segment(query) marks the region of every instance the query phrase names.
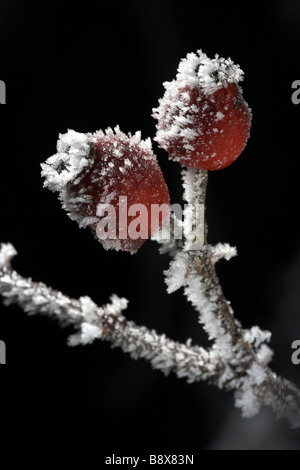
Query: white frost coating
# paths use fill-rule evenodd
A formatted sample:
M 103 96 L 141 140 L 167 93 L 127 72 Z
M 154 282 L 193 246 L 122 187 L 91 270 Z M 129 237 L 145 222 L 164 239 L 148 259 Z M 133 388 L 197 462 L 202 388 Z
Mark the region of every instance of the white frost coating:
M 201 248 L 203 244 L 204 240 L 205 223 L 204 218 L 204 208 L 205 190 L 207 178 L 207 171 L 201 171 L 190 168 L 182 171 L 182 175 L 184 192 L 183 198 L 189 203 L 185 207 L 183 214 L 183 230 L 185 241 L 184 250 L 188 251 Z M 202 207 L 203 211 L 201 211 L 201 203 Z
M 1 245 L 0 258 L 0 269 L 2 269 L 4 267 L 9 265 L 11 259 L 16 255 L 17 255 L 17 251 L 15 249 L 12 244 L 8 243 L 4 243 Z
M 279 377 L 268 368 L 266 358 L 270 354 L 267 346 L 261 342 L 269 339 L 269 332 L 263 332 L 257 327 L 241 332 L 257 351 L 246 355 L 238 345 L 229 347 L 229 333 L 224 332 L 216 319 L 217 310 L 216 297 L 217 293 L 205 291 L 205 284 L 199 275 L 197 281 L 195 273 L 188 275 L 186 288 L 188 297 L 195 307 L 202 310 L 200 317 L 204 321 L 211 336 L 219 335 L 209 351 L 197 346 L 192 346 L 190 339 L 184 344 L 173 341 L 166 337 L 126 319 L 122 312 L 127 306 L 127 300 L 113 295 L 107 305 L 99 307 L 88 297 L 82 297 L 78 300 L 70 298 L 44 285 L 22 277 L 10 267 L 10 261 L 16 251 L 11 244 L 1 244 L 0 249 L 0 292 L 6 305 L 16 304 L 29 314 L 39 313 L 53 317 L 59 321 L 62 326 L 72 325 L 76 333 L 68 338 L 69 345 L 88 344 L 99 338 L 109 341 L 113 347 L 119 347 L 134 359 L 143 358 L 149 361 L 154 369 L 158 369 L 166 375 L 173 371 L 179 378 L 185 378 L 190 383 L 202 380 L 206 380 L 228 390 L 235 390 L 236 405 L 242 409 L 243 416 L 248 417 L 254 416 L 263 404 L 272 406 L 278 417 L 288 417 L 294 427 L 300 427 L 300 392 L 293 384 Z M 189 254 L 183 253 L 183 260 Z M 184 270 L 188 266 L 184 260 Z
M 159 101 L 159 106 L 153 109 L 153 117 L 158 120 L 157 129 L 157 133 L 155 139 L 161 147 L 166 149 L 170 148 L 175 141 L 179 138 L 185 150 L 194 151 L 192 143 L 194 139 L 197 135 L 202 133 L 201 129 L 196 130 L 192 128 L 193 118 L 189 113 L 190 109 L 195 112 L 197 108 L 195 104 L 191 105 L 190 98 L 190 92 L 194 89 L 198 89 L 206 96 L 211 94 L 220 88 L 231 83 L 237 83 L 243 80 L 243 72 L 237 64 L 236 66 L 230 58 L 226 59 L 220 58 L 217 54 L 213 59 L 209 59 L 203 51 L 198 49 L 197 53 L 189 53 L 186 58 L 181 60 L 175 80 L 164 83 L 165 93 L 163 97 Z M 224 116 L 219 110 L 215 117 L 216 122 L 224 117 Z
M 164 271 L 165 277 L 165 281 L 167 285 L 167 292 L 172 293 L 186 285 L 187 279 L 187 272 L 189 261 L 189 254 L 184 252 L 178 252 L 175 257 L 171 262 L 168 270 Z
M 263 366 L 267 366 L 270 362 L 272 360 L 273 354 L 273 350 L 265 344 L 262 344 L 257 351 L 255 356 L 258 363 L 262 365 Z
M 219 110 L 216 114 L 216 118 L 217 122 L 218 120 L 222 120 L 224 118 L 224 114 L 220 111 Z
M 104 131 L 99 130 L 94 133 L 83 134 L 70 130 L 65 134 L 60 135 L 57 145 L 58 153 L 47 159 L 45 163 L 41 164 L 42 170 L 42 175 L 45 179 L 44 186 L 51 190 L 59 192 L 59 199 L 71 220 L 76 221 L 80 228 L 90 227 L 95 236 L 97 235 L 97 225 L 102 218 L 97 212 L 97 207 L 109 204 L 118 205 L 117 196 L 127 196 L 126 182 L 131 182 L 138 178 L 150 178 L 149 174 L 160 171 L 155 154 L 153 153 L 151 139 L 142 140 L 140 131 L 126 135 L 117 125 L 114 129 L 108 128 Z M 129 243 L 121 243 L 119 239 L 114 237 L 103 240 L 97 237 L 105 249 L 125 250 L 133 253 L 137 251 L 132 243 L 132 250 Z M 122 190 L 125 194 L 117 194 Z
M 250 418 L 256 415 L 259 411 L 263 403 L 263 400 L 259 392 L 259 388 L 267 378 L 267 372 L 265 368 L 258 364 L 254 362 L 248 370 L 247 375 L 242 385 L 235 395 L 235 406 L 241 409 L 243 417 Z
M 91 145 L 93 138 L 91 134 L 85 134 L 77 132 L 73 130 L 68 130 L 68 132 L 64 134 L 60 134 L 57 144 L 57 153 L 46 160 L 46 162 L 41 164 L 42 170 L 41 176 L 45 178 L 44 187 L 48 188 L 52 191 L 61 191 L 64 189 L 68 182 L 73 181 L 89 163 Z
M 79 300 L 81 305 L 81 309 L 83 317 L 86 321 L 87 322 L 92 323 L 97 320 L 100 313 L 102 313 L 102 308 L 101 311 L 100 311 L 98 306 L 87 296 L 83 296 L 79 298 Z
M 243 72 L 238 65 L 235 65 L 231 59 L 220 58 L 218 54 L 211 60 L 202 50 L 198 50 L 197 53 L 189 53 L 185 59 L 182 59 L 179 65 L 176 80 L 181 83 L 192 88 L 197 87 L 201 87 L 205 93 L 210 93 L 229 83 L 237 83 L 243 80 Z
M 271 332 L 262 330 L 257 326 L 253 326 L 252 328 L 248 330 L 244 330 L 244 337 L 245 341 L 249 342 L 249 344 L 253 345 L 257 349 L 261 344 L 270 342 L 271 338 Z
M 213 291 L 209 293 L 207 291 L 207 287 L 203 281 L 202 277 L 198 275 L 193 271 L 187 276 L 187 285 L 185 288 L 185 294 L 187 298 L 199 313 L 199 320 L 208 334 L 209 339 L 217 339 L 224 335 L 225 332 L 220 319 L 216 314 L 217 306 L 216 307 L 217 293 Z
M 247 418 L 251 418 L 258 414 L 262 405 L 262 404 L 254 390 L 253 385 L 250 381 L 245 384 L 243 388 L 238 390 L 235 394 L 235 406 L 241 409 L 242 417 Z
M 83 188 L 80 194 L 75 195 L 70 195 L 68 188 L 69 183 L 74 183 L 84 169 L 91 167 L 94 161 L 94 156 L 92 151 L 92 147 L 96 140 L 94 135 L 88 133 L 86 134 L 77 132 L 73 130 L 68 130 L 67 134 L 60 134 L 57 144 L 57 149 L 58 153 L 48 158 L 45 163 L 41 164 L 42 170 L 41 174 L 45 179 L 43 186 L 54 192 L 59 192 L 59 197 L 63 208 L 67 211 L 70 218 L 78 223 L 80 227 L 84 228 L 90 225 L 98 223 L 99 219 L 94 213 L 92 216 L 85 216 L 82 212 L 77 210 L 79 205 L 89 205 L 91 201 L 90 195 L 86 194 Z
M 69 336 L 68 341 L 68 345 L 71 346 L 76 346 L 81 344 L 83 345 L 90 344 L 96 339 L 98 339 L 102 337 L 102 329 L 95 325 L 89 323 L 83 322 L 80 328 L 80 332 Z
M 223 367 L 221 356 L 214 352 L 210 353 L 198 346 L 191 346 L 190 342 L 183 344 L 171 340 L 164 335 L 159 335 L 154 331 L 142 326 L 138 326 L 133 322 L 128 320 L 122 315 L 122 311 L 127 307 L 128 301 L 113 294 L 110 302 L 102 307 L 98 307 L 89 297 L 82 297 L 78 300 L 69 298 L 61 293 L 50 288 L 41 283 L 36 283 L 29 279 L 22 278 L 18 273 L 5 267 L 9 261 L 14 250 L 11 244 L 0 246 L 0 259 L 5 260 L 0 273 L 0 293 L 4 297 L 6 305 L 14 303 L 18 305 L 29 314 L 41 313 L 53 317 L 59 321 L 62 326 L 72 325 L 77 332 L 68 338 L 68 344 L 72 346 L 91 343 L 98 338 L 110 341 L 113 347 L 121 347 L 124 352 L 129 353 L 133 359 L 143 358 L 147 359 L 155 369 L 159 369 L 166 375 L 173 371 L 180 377 L 186 378 L 189 383 L 201 380 L 208 380 L 214 377 L 216 368 L 222 371 Z
M 123 155 L 118 148 L 117 142 L 124 144 L 130 148 L 139 147 L 139 149 L 146 153 L 141 157 L 145 160 L 156 160 L 156 156 L 153 154 L 152 147 L 152 143 L 150 138 L 143 140 L 141 136 L 141 131 L 136 131 L 134 134 L 128 133 L 128 135 L 121 131 L 119 125 L 113 128 L 108 128 L 104 131 L 100 130 L 88 135 L 92 135 L 93 141 L 96 141 L 106 136 L 109 136 L 115 140 L 114 147 L 115 145 L 114 155 L 116 158 L 123 157 Z M 130 167 L 132 162 L 128 159 L 124 159 L 125 166 Z
M 287 417 L 294 428 L 300 427 L 300 408 L 299 404 L 300 396 L 299 390 L 290 382 L 278 376 L 263 364 L 253 362 L 247 371 L 247 375 L 243 379 L 237 388 L 235 395 L 235 405 L 241 409 L 243 417 L 249 418 L 255 416 L 263 405 L 271 406 L 276 414 L 277 418 Z
M 221 259 L 223 258 L 227 260 L 229 260 L 233 257 L 237 256 L 237 251 L 236 247 L 232 247 L 227 243 L 218 243 L 217 245 L 212 248 L 212 262 L 215 263 Z
M 268 330 L 262 331 L 258 326 L 254 326 L 248 330 L 244 330 L 243 335 L 245 341 L 249 343 L 252 347 L 257 361 L 260 365 L 265 366 L 271 361 L 273 356 L 273 352 L 271 348 L 267 346 L 271 339 L 271 332 L 267 331 Z
M 96 224 L 99 220 L 99 218 L 97 217 L 82 217 L 77 219 L 75 219 L 78 223 L 80 228 L 84 228 L 89 226 L 90 225 Z
M 119 298 L 117 295 L 113 294 L 110 299 L 111 301 L 110 303 L 106 305 L 105 309 L 107 313 L 112 315 L 117 316 L 124 310 L 127 309 L 128 304 L 128 300 L 125 298 Z
M 190 168 L 186 170 L 182 170 L 182 174 L 184 194 L 183 196 L 186 201 L 190 204 L 194 204 L 200 201 L 204 194 L 205 189 L 205 184 L 207 177 L 206 171 L 201 171 L 194 169 Z
M 111 302 L 102 307 L 98 307 L 88 296 L 81 297 L 77 300 L 71 299 L 60 292 L 53 289 L 40 282 L 34 282 L 30 279 L 24 278 L 10 268 L 10 260 L 17 252 L 11 244 L 2 244 L 0 248 L 0 294 L 3 296 L 5 305 L 16 304 L 20 306 L 27 314 L 31 315 L 39 313 L 56 318 L 63 326 L 72 324 L 76 328 L 80 330 L 80 334 L 83 342 L 86 343 L 96 331 L 95 329 L 87 329 L 86 324 L 99 327 L 99 318 L 105 314 L 110 314 L 117 315 L 123 310 L 127 308 L 128 301 L 115 295 L 112 295 Z M 84 323 L 85 330 L 81 331 L 81 327 Z

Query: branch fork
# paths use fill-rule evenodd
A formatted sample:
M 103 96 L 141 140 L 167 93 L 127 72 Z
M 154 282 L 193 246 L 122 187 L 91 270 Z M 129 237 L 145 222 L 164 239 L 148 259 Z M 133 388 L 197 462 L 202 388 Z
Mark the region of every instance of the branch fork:
M 240 408 L 244 417 L 251 417 L 258 413 L 262 405 L 271 406 L 278 417 L 288 417 L 293 427 L 300 427 L 300 391 L 290 382 L 277 376 L 268 366 L 273 354 L 268 345 L 272 334 L 255 326 L 250 329 L 243 329 L 240 322 L 235 318 L 230 304 L 224 297 L 215 269 L 215 264 L 222 258 L 227 260 L 236 255 L 236 249 L 226 244 L 210 245 L 206 243 L 199 250 L 189 250 L 191 239 L 188 234 L 184 241 L 172 242 L 172 249 L 168 249 L 168 242 L 162 243 L 160 252 L 168 252 L 172 257 L 169 268 L 165 273 L 167 291 L 171 293 L 182 287 L 187 299 L 198 313 L 198 319 L 211 341 L 211 347 L 207 349 L 191 344 L 190 339 L 185 343 L 179 343 L 144 326 L 140 326 L 126 319 L 123 313 L 128 304 L 127 299 L 112 295 L 108 304 L 99 307 L 88 296 L 72 299 L 42 283 L 26 279 L 12 269 L 11 262 L 17 252 L 10 243 L 2 244 L 0 251 L 0 293 L 3 297 L 5 305 L 16 304 L 30 315 L 39 313 L 54 318 L 63 326 L 72 325 L 75 331 L 68 339 L 68 344 L 72 346 L 91 343 L 96 339 L 108 340 L 113 347 L 119 347 L 134 359 L 143 358 L 149 361 L 154 369 L 159 369 L 166 375 L 173 371 L 179 378 L 184 378 L 190 383 L 204 380 L 226 390 L 234 392 L 236 406 Z M 197 201 L 204 204 L 207 180 L 207 173 L 199 170 L 185 170 L 183 176 L 184 196 L 190 206 Z M 190 217 L 194 216 L 190 209 Z

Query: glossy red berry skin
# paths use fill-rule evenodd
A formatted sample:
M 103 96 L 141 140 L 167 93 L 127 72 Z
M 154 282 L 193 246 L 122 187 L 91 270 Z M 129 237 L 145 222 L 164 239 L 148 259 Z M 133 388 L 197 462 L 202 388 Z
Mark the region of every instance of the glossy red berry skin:
M 130 225 L 141 212 L 137 212 L 133 215 L 128 215 L 128 209 L 136 204 L 142 204 L 147 211 L 148 219 L 142 218 L 142 222 L 147 225 L 147 238 L 161 226 L 151 219 L 151 206 L 155 204 L 159 205 L 164 204 L 169 205 L 169 193 L 163 176 L 155 156 L 148 147 L 130 143 L 126 135 L 108 133 L 97 137 L 92 149 L 94 160 L 93 164 L 89 170 L 81 175 L 78 183 L 70 187 L 70 193 L 79 194 L 80 188 L 87 188 L 85 193 L 90 199 L 90 204 L 79 204 L 78 209 L 84 213 L 86 217 L 94 216 L 97 212 L 98 203 L 104 204 L 108 203 L 116 209 L 116 239 L 109 239 L 100 242 L 107 248 L 113 248 L 134 253 L 145 243 L 146 238 L 131 239 Z M 126 197 L 126 207 L 120 208 L 120 197 Z M 124 220 L 124 210 L 127 210 L 126 220 Z M 97 229 L 97 224 L 93 224 L 93 230 Z M 124 227 L 128 231 L 124 234 Z
M 245 147 L 250 132 L 251 122 L 251 113 L 243 98 L 239 86 L 233 83 L 221 88 L 210 94 L 206 95 L 198 89 L 188 91 L 182 89 L 182 93 L 189 93 L 189 109 L 187 112 L 187 117 L 191 122 L 190 129 L 195 132 L 195 136 L 190 141 L 189 145 L 185 147 L 182 139 L 178 138 L 173 140 L 167 150 L 171 158 L 185 166 L 205 170 L 217 170 L 225 168 L 235 161 L 242 152 Z
M 155 139 L 168 153 L 170 158 L 187 167 L 205 170 L 216 170 L 225 168 L 236 160 L 243 150 L 249 137 L 251 124 L 251 112 L 247 104 L 244 100 L 238 82 L 243 79 L 243 73 L 239 66 L 234 64 L 231 59 L 223 59 L 216 55 L 214 59 L 210 59 L 200 50 L 195 53 L 191 53 L 179 63 L 177 76 L 173 81 L 164 83 L 165 94 L 159 101 L 159 107 L 153 110 L 153 116 L 157 121 L 157 131 Z
M 46 180 L 44 185 L 53 191 L 58 191 L 61 202 L 71 219 L 77 221 L 80 227 L 89 227 L 97 238 L 106 249 L 122 250 L 134 253 L 142 246 L 150 235 L 162 226 L 163 219 L 169 215 L 167 210 L 157 217 L 151 217 L 151 210 L 153 205 L 164 205 L 169 209 L 169 196 L 168 189 L 156 158 L 152 151 L 150 139 L 143 141 L 139 133 L 126 135 L 117 127 L 113 130 L 109 129 L 91 134 L 81 134 L 70 130 L 65 134 L 61 135 L 57 145 L 58 153 L 48 159 L 42 166 L 42 173 Z

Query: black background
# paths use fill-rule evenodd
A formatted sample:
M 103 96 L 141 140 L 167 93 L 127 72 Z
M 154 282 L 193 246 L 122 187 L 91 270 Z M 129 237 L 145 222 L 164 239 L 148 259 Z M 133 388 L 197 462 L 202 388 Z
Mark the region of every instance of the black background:
M 296 0 L 261 1 L 258 7 L 247 1 L 237 6 L 231 2 L 149 1 L 64 3 L 60 2 L 41 3 L 1 0 L 0 5 L 0 79 L 6 81 L 7 105 L 1 106 L 0 239 L 14 244 L 19 253 L 13 265 L 22 274 L 44 282 L 72 297 L 87 295 L 102 306 L 113 292 L 130 300 L 127 317 L 183 342 L 188 338 L 205 345 L 207 341 L 197 322 L 197 316 L 180 293 L 166 294 L 162 271 L 168 267 L 168 257 L 159 255 L 156 244 L 148 241 L 135 256 L 124 253 L 106 252 L 87 230 L 80 230 L 63 212 L 55 195 L 42 188 L 39 164 L 55 152 L 58 134 L 70 129 L 86 132 L 119 124 L 123 132 L 141 130 L 143 138 L 155 136 L 155 123 L 150 113 L 163 93 L 163 82 L 174 78 L 179 61 L 188 53 L 201 48 L 211 57 L 216 53 L 233 59 L 245 71 L 244 96 L 254 113 L 251 137 L 241 157 L 230 168 L 209 174 L 207 213 L 210 243 L 223 241 L 237 246 L 239 256 L 228 263 L 221 262 L 218 269 L 225 294 L 231 301 L 237 316 L 246 328 L 256 324 L 273 332 L 271 345 L 275 352 L 273 366 L 276 371 L 300 385 L 300 367 L 291 363 L 291 343 L 300 337 L 299 150 L 298 151 L 300 108 L 291 102 L 292 82 L 300 78 L 300 3 Z M 269 412 L 264 412 L 255 420 L 242 420 L 234 409 L 232 396 L 203 383 L 189 385 L 170 374 L 167 379 L 143 360 L 133 361 L 119 350 L 99 341 L 90 346 L 73 348 L 66 346 L 67 331 L 60 329 L 56 323 L 41 317 L 27 317 L 18 307 L 0 307 L 0 338 L 7 343 L 7 368 L 1 368 L 1 445 L 8 449 L 96 449 L 107 455 L 162 451 L 196 452 L 201 449 L 244 448 L 300 448 L 299 432 L 290 431 L 286 422 L 277 422 Z M 153 145 L 169 188 L 172 203 L 181 201 L 180 166 L 169 161 L 165 152 Z

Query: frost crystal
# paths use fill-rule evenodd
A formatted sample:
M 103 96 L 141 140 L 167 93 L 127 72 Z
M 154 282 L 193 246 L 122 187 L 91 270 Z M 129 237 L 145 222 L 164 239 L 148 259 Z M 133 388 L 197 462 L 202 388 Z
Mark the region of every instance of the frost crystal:
M 212 258 L 212 262 L 215 263 L 221 259 L 223 258 L 227 260 L 228 261 L 229 260 L 233 257 L 237 255 L 237 251 L 236 247 L 232 247 L 227 243 L 218 243 L 217 245 L 213 247 Z
M 230 83 L 237 83 L 243 79 L 243 72 L 237 64 L 236 66 L 230 58 L 226 59 L 220 58 L 217 54 L 214 59 L 209 59 L 207 55 L 198 49 L 197 54 L 193 53 L 189 53 L 186 58 L 180 62 L 176 79 L 170 82 L 165 82 L 164 86 L 166 90 L 164 97 L 160 99 L 158 108 L 153 109 L 153 117 L 158 120 L 156 140 L 163 148 L 170 148 L 174 140 L 179 138 L 183 143 L 183 147 L 187 150 L 194 150 L 191 143 L 197 134 L 196 130 L 191 126 L 193 119 L 189 112 L 191 110 L 190 95 L 190 91 L 194 89 L 200 89 L 205 95 L 209 95 L 225 85 L 226 86 Z M 215 118 L 216 121 L 223 119 L 223 112 L 217 111 Z
M 171 262 L 168 270 L 164 271 L 165 277 L 165 281 L 167 285 L 167 292 L 170 293 L 174 292 L 182 287 L 186 285 L 187 279 L 186 279 L 189 260 L 189 254 L 184 252 L 178 252 L 175 257 Z
M 91 134 L 85 134 L 76 132 L 73 130 L 68 130 L 67 134 L 60 134 L 57 146 L 57 153 L 51 157 L 44 163 L 41 164 L 42 170 L 41 176 L 45 178 L 44 187 L 48 188 L 52 191 L 62 191 L 68 183 L 74 180 L 88 164 L 91 164 L 92 155 L 90 156 L 91 143 L 93 142 L 93 138 Z
M 10 260 L 14 257 L 17 253 L 15 249 L 12 244 L 8 243 L 4 244 L 4 242 L 1 246 L 0 257 L 0 269 L 1 269 L 9 265 Z
M 122 312 L 127 306 L 127 300 L 113 295 L 107 305 L 98 307 L 88 296 L 72 299 L 42 284 L 24 278 L 11 268 L 10 262 L 16 251 L 11 244 L 2 244 L 0 248 L 0 292 L 6 305 L 16 304 L 29 314 L 42 314 L 50 316 L 58 320 L 62 326 L 72 325 L 76 332 L 68 338 L 68 345 L 88 344 L 99 338 L 110 342 L 113 347 L 119 347 L 134 359 L 143 358 L 149 361 L 154 369 L 159 369 L 166 375 L 173 371 L 180 378 L 185 378 L 190 383 L 201 380 L 206 380 L 222 388 L 235 391 L 236 406 L 242 409 L 243 416 L 248 417 L 254 416 L 263 404 L 272 406 L 279 417 L 287 416 L 295 427 L 300 425 L 300 394 L 297 388 L 289 382 L 276 376 L 267 366 L 270 351 L 264 342 L 270 340 L 270 334 L 254 327 L 250 330 L 236 330 L 240 327 L 233 318 L 229 321 L 225 314 L 229 304 L 222 304 L 221 293 L 211 274 L 208 282 L 208 271 L 212 266 L 210 260 L 213 250 L 209 246 L 197 254 L 185 252 L 178 253 L 167 274 L 169 291 L 174 290 L 181 285 L 185 285 L 185 294 L 199 312 L 199 318 L 212 339 L 216 340 L 210 350 L 191 345 L 191 340 L 181 344 L 166 337 L 126 319 Z M 241 342 L 234 340 L 238 333 L 242 338 Z M 250 345 L 254 347 L 253 353 Z M 248 347 L 244 350 L 245 343 Z
M 181 61 L 178 68 L 178 73 L 176 79 L 184 85 L 192 88 L 200 86 L 206 93 L 210 93 L 229 83 L 237 83 L 243 80 L 243 72 L 238 65 L 235 65 L 231 59 L 220 58 L 217 53 L 213 59 L 211 59 L 201 50 L 197 50 L 197 54 L 193 53 L 189 53 L 186 58 Z
M 194 169 L 182 170 L 182 174 L 184 193 L 184 199 L 189 203 L 185 206 L 184 213 L 184 218 L 183 225 L 185 241 L 184 250 L 193 250 L 202 248 L 205 240 L 205 229 L 204 210 L 204 206 L 207 178 L 207 174 L 204 172 L 199 172 Z
M 67 211 L 70 218 L 78 223 L 80 227 L 89 227 L 98 239 L 106 249 L 124 250 L 133 253 L 141 246 L 154 230 L 159 229 L 159 221 L 156 226 L 150 216 L 145 215 L 140 223 L 142 228 L 136 237 L 129 234 L 129 224 L 135 217 L 137 210 L 132 216 L 126 210 L 135 204 L 143 204 L 150 215 L 151 213 L 151 204 L 169 204 L 168 190 L 155 156 L 153 152 L 150 139 L 142 140 L 140 131 L 126 136 L 117 126 L 113 131 L 110 127 L 104 133 L 101 129 L 93 134 L 81 134 L 71 130 L 60 136 L 57 146 L 58 153 L 48 159 L 42 166 L 42 175 L 45 179 L 44 186 L 53 191 L 58 191 L 63 208 Z
M 191 53 L 180 62 L 175 80 L 164 83 L 165 91 L 163 98 L 159 100 L 159 106 L 153 110 L 153 116 L 157 121 L 157 131 L 155 140 L 169 153 L 169 157 L 187 167 L 215 170 L 226 167 L 236 159 L 242 151 L 249 135 L 251 120 L 251 112 L 247 105 L 242 99 L 241 90 L 237 85 L 243 78 L 243 73 L 239 66 L 234 64 L 230 58 L 224 59 L 216 55 L 213 59 L 209 59 L 206 54 L 198 49 L 197 54 Z

